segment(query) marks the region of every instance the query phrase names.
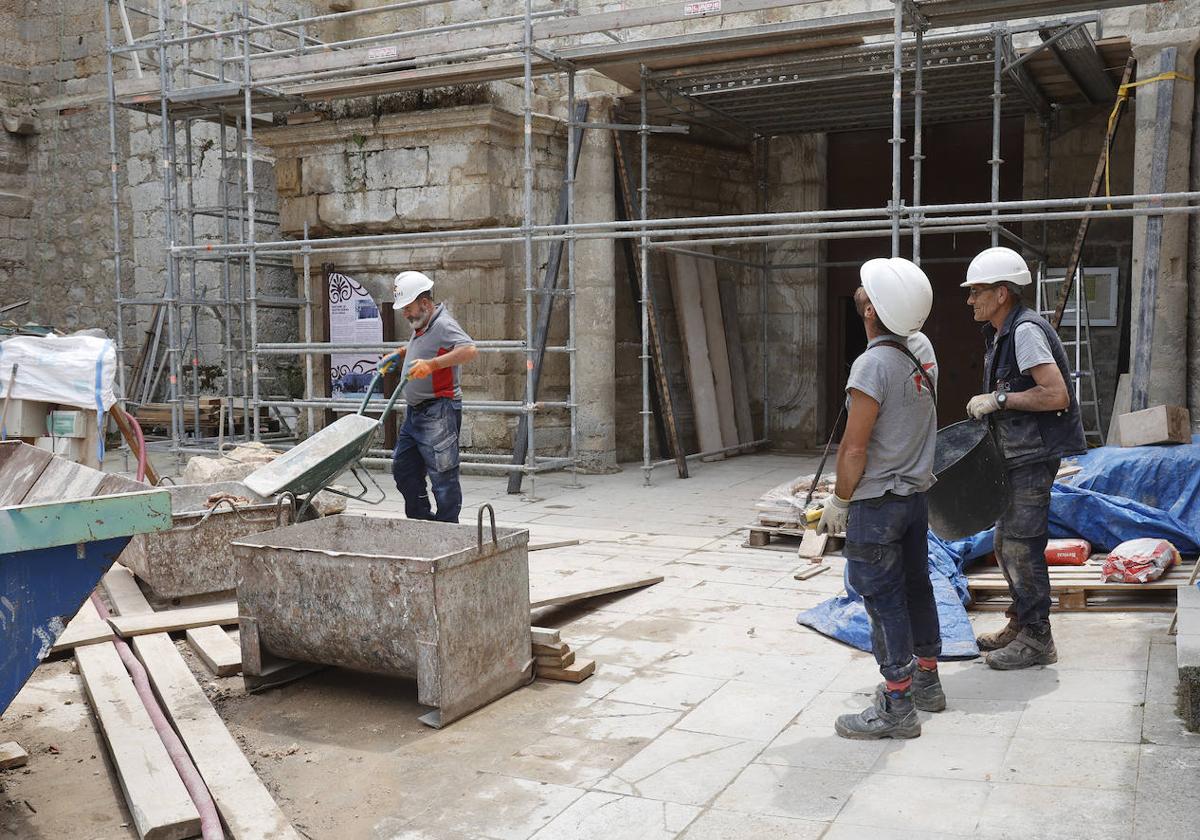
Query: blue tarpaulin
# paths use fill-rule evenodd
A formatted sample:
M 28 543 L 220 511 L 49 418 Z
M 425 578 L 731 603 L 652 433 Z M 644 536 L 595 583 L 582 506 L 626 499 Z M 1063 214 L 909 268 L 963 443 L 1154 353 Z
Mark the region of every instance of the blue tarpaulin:
M 1058 483 L 1052 487 L 1049 530 L 1051 538 L 1084 538 L 1097 550 L 1109 550 L 1124 540 L 1152 536 L 1169 540 L 1184 554 L 1200 554 L 1200 435 L 1191 445 L 1129 448 L 1104 447 L 1079 458 L 1083 470 L 1071 479 L 1074 486 Z M 969 598 L 963 566 L 993 551 L 992 530 L 947 544 L 931 532 L 928 536 L 930 573 L 941 624 L 944 659 L 977 656 L 978 650 L 966 610 Z M 797 622 L 865 651 L 871 651 L 869 622 L 860 597 L 846 582 L 846 592 L 799 614 Z

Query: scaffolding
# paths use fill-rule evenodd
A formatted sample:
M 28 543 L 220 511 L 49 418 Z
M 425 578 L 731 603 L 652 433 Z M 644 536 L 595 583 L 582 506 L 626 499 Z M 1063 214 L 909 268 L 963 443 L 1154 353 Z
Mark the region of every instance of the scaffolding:
M 296 435 L 286 422 L 304 410 L 311 431 L 319 410 L 353 410 L 355 403 L 317 395 L 314 359 L 336 352 L 384 352 L 393 345 L 348 346 L 315 340 L 312 262 L 334 254 L 515 244 L 523 249 L 524 337 L 476 342 L 481 351 L 525 356 L 524 400 L 467 400 L 463 409 L 524 416 L 526 457 L 517 465 L 506 455 L 471 454 L 463 466 L 528 477 L 531 497 L 535 474 L 579 466 L 576 352 L 576 244 L 591 240 L 633 240 L 640 266 L 642 472 L 648 484 L 653 471 L 678 459 L 654 460 L 651 442 L 651 350 L 648 337 L 652 253 L 673 249 L 739 264 L 758 273 L 763 369 L 762 416 L 753 446 L 771 442 L 771 396 L 767 381 L 766 291 L 775 270 L 770 250 L 773 243 L 844 238 L 886 238 L 897 256 L 906 237 L 919 264 L 922 237 L 983 231 L 1045 261 L 1045 251 L 1011 230 L 1020 223 L 1192 213 L 1200 192 L 1001 201 L 1001 120 L 1016 111 L 1048 115 L 1051 104 L 1028 72 L 1036 55 L 1053 53 L 1093 105 L 1114 89 L 1091 33 L 1101 8 L 1142 5 L 1138 0 L 904 0 L 859 13 L 817 14 L 820 0 L 732 0 L 651 5 L 619 12 L 580 14 L 573 5 L 538 7 L 525 0 L 519 13 L 341 40 L 319 37 L 331 26 L 360 16 L 418 11 L 450 0 L 410 0 L 277 22 L 254 16 L 248 0 L 224 24 L 209 26 L 190 20 L 186 1 L 158 0 L 155 10 L 105 0 L 120 387 L 132 403 L 151 401 L 165 371 L 171 447 L 177 453 L 218 449 L 242 419 L 242 437 L 284 446 Z M 339 236 L 282 238 L 277 214 L 264 212 L 255 187 L 255 131 L 267 116 L 313 102 L 516 78 L 522 81 L 521 225 Z M 649 141 L 653 133 L 714 132 L 756 149 L 764 173 L 772 135 L 891 125 L 892 197 L 885 207 L 768 212 L 765 176 L 761 179 L 757 213 L 650 218 Z M 119 207 L 121 156 L 116 125 L 119 108 L 139 109 L 161 120 L 165 268 L 161 295 L 129 294 Z M 986 115 L 992 120 L 991 191 L 987 202 L 922 205 L 923 119 Z M 578 222 L 575 213 L 576 130 L 587 127 L 636 133 L 639 141 L 638 219 Z M 539 223 L 534 214 L 534 83 L 545 74 L 566 76 L 565 223 Z M 636 91 L 637 119 L 615 124 L 580 121 L 576 117 L 576 73 L 590 68 Z M 212 313 L 221 328 L 225 396 L 218 439 L 200 436 L 200 347 L 203 313 Z M 221 171 L 219 203 L 198 207 L 194 190 L 193 130 L 198 123 L 217 126 Z M 266 393 L 263 360 L 277 355 L 304 358 L 304 399 Z M 567 355 L 567 399 L 538 402 L 535 368 L 541 351 Z M 540 349 L 534 339 L 535 309 L 560 296 L 567 302 L 565 343 Z M 538 455 L 535 420 L 545 411 L 567 411 L 570 435 L 566 455 Z M 540 289 L 534 278 L 534 248 L 559 242 L 565 257 L 565 288 Z M 127 379 L 126 319 L 136 307 L 151 307 L 150 331 Z M 279 308 L 296 314 L 298 342 L 260 341 L 260 317 Z M 298 263 L 303 278 L 301 295 L 267 294 L 262 287 L 265 270 L 292 271 Z M 732 15 L 788 8 L 797 19 L 768 24 L 725 25 Z M 905 124 L 911 126 L 912 204 L 904 204 L 901 171 Z M 757 260 L 700 253 L 695 246 L 756 247 Z M 660 27 L 711 19 L 722 25 L 683 34 L 657 35 Z M 218 220 L 214 241 L 197 241 L 197 218 Z M 215 265 L 219 292 L 211 298 L 196 278 Z M 1013 37 L 1035 33 L 1041 44 L 1018 52 Z M 284 424 L 277 434 L 263 428 L 263 408 Z M 147 21 L 146 33 L 134 37 L 128 14 Z M 132 77 L 117 79 L 117 58 L 130 61 Z M 985 107 L 978 103 L 980 84 L 991 87 Z M 850 96 L 864 104 L 856 110 L 841 108 Z M 1043 13 L 1056 18 L 1013 25 Z M 821 96 L 798 95 L 820 86 Z M 686 453 L 687 460 L 717 453 Z

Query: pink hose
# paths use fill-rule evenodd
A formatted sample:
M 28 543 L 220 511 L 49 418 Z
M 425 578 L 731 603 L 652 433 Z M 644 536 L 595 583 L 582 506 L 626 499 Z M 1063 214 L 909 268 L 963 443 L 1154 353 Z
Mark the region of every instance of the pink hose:
M 142 482 L 145 480 L 147 455 L 144 435 L 139 423 L 119 405 L 114 405 L 114 410 L 119 411 L 122 415 L 127 423 L 133 428 L 135 436 L 138 442 L 138 467 L 136 477 L 137 481 Z
M 166 719 L 155 697 L 144 668 L 122 638 L 114 637 L 113 642 L 121 659 L 131 676 L 137 692 L 151 718 L 154 726 L 199 813 L 203 840 L 224 840 L 225 836 L 216 808 L 209 791 L 174 730 Z M 107 620 L 111 615 L 99 595 L 93 592 L 90 598 L 103 619 Z

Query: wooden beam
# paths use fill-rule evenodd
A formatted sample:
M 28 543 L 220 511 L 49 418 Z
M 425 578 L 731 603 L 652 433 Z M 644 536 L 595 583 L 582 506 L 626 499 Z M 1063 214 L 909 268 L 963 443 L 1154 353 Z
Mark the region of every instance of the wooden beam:
M 200 830 L 199 815 L 114 646 L 107 644 L 79 648 L 74 653 L 84 687 L 106 742 L 138 836 L 144 840 L 171 840 L 196 836 Z
M 89 598 L 56 640 L 50 651 L 51 655 L 75 648 L 110 640 L 114 638 L 113 630 L 99 615 Z
M 238 623 L 238 606 L 236 602 L 224 602 L 222 603 L 129 616 L 115 616 L 109 619 L 109 623 L 118 634 L 126 638 L 156 633 L 166 633 L 193 628 L 215 625 L 228 625 Z
M 553 605 L 562 605 L 618 592 L 654 585 L 664 579 L 662 575 L 650 575 L 623 579 L 597 572 L 578 572 L 558 579 L 552 578 L 539 580 L 531 577 L 530 609 Z
M 544 645 L 548 646 L 561 644 L 561 635 L 560 630 L 551 628 L 531 627 L 531 639 L 533 644 L 538 645 Z
M 235 642 L 225 630 L 218 626 L 205 626 L 186 630 L 187 641 L 197 655 L 214 675 L 223 677 L 235 675 L 241 671 L 241 649 L 239 644 Z

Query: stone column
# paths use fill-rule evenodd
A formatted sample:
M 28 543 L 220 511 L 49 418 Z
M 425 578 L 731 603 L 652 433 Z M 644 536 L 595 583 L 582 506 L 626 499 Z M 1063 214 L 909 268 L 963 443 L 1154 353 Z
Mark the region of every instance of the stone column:
M 615 410 L 616 331 L 615 326 L 616 243 L 607 239 L 592 239 L 576 242 L 576 387 L 578 448 L 582 471 L 594 473 L 616 471 Z M 613 147 L 611 131 L 590 129 L 584 132 L 575 187 L 575 218 L 576 222 L 609 221 L 615 219 Z M 589 122 L 612 121 L 613 96 L 609 92 L 583 93 L 590 103 Z M 590 74 L 581 73 L 576 80 L 580 92 L 596 87 Z
M 1188 337 L 1188 218 L 1177 214 L 1163 217 L 1161 249 L 1158 264 L 1157 294 L 1149 388 L 1149 404 L 1187 405 L 1188 365 L 1179 364 L 1186 357 Z M 1173 90 L 1169 149 L 1164 192 L 1179 192 L 1188 190 L 1194 101 L 1193 82 L 1177 78 L 1171 86 L 1154 82 L 1137 88 L 1135 101 L 1134 194 L 1152 193 L 1151 172 L 1156 132 L 1156 114 L 1163 91 Z M 1134 36 L 1133 50 L 1138 62 L 1138 78 L 1147 79 L 1169 70 L 1191 77 L 1196 50 L 1200 42 L 1200 28 L 1177 28 Z M 1147 217 L 1143 216 L 1134 219 L 1131 276 L 1132 285 L 1131 328 L 1131 367 L 1142 325 L 1137 314 L 1146 267 Z M 1162 63 L 1164 49 L 1175 48 L 1175 60 L 1166 68 Z M 1128 411 L 1128 406 L 1116 406 L 1115 412 Z

